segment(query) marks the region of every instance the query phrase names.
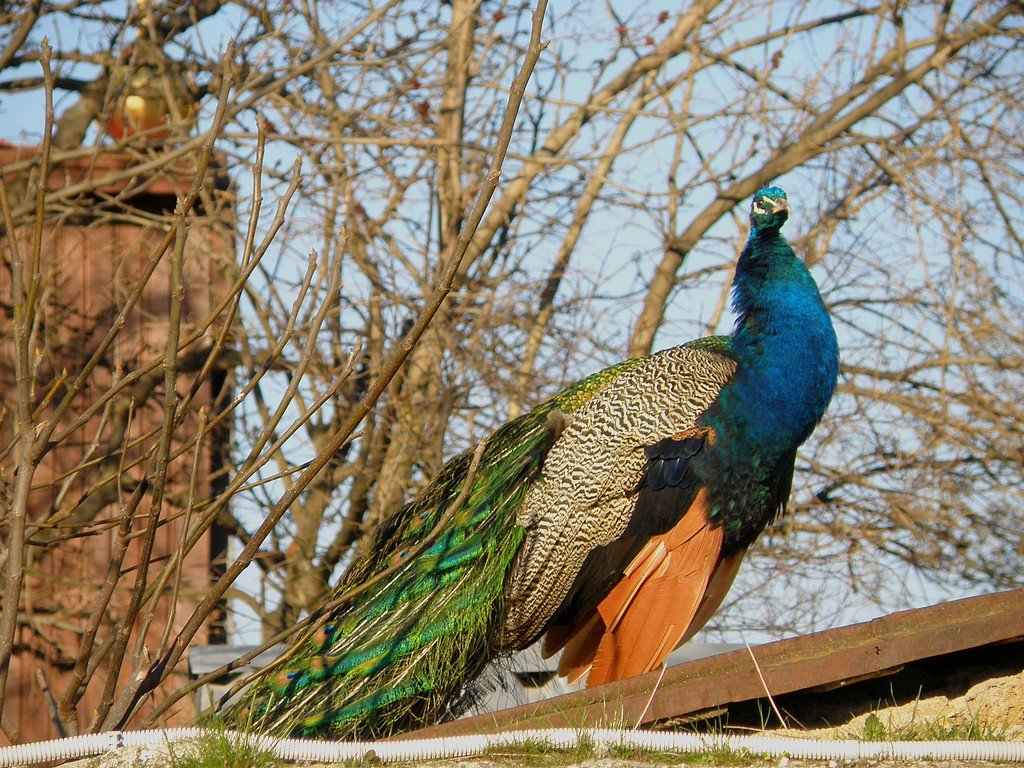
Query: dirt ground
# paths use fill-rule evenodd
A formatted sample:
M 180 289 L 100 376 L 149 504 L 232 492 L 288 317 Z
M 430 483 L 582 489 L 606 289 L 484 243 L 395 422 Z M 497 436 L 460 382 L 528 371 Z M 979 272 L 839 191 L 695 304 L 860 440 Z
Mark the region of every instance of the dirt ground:
M 833 717 L 825 717 L 834 727 L 813 730 L 790 729 L 779 733 L 821 738 L 849 738 L 864 734 L 868 726 L 868 718 L 875 717 L 875 726 L 885 728 L 887 732 L 898 732 L 906 729 L 925 728 L 930 724 L 936 725 L 936 730 L 947 728 L 955 732 L 961 732 L 973 726 L 990 731 L 991 735 L 1008 740 L 1024 740 L 1024 669 L 1018 673 L 994 677 L 988 676 L 989 670 L 967 668 L 955 671 L 950 677 L 945 691 L 930 691 L 918 699 L 898 706 L 876 708 L 851 718 L 843 718 L 837 706 Z

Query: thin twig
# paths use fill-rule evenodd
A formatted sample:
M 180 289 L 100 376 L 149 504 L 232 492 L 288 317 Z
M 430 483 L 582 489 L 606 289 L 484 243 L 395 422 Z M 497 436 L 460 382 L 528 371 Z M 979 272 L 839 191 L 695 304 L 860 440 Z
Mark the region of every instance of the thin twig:
M 633 728 L 635 730 L 639 729 L 640 725 L 644 722 L 644 719 L 662 682 L 667 670 L 667 665 L 662 663 L 659 677 L 652 689 L 649 697 Z
M 0 614 L 0 712 L 4 711 L 10 659 L 13 652 L 26 565 L 26 537 L 29 498 L 39 453 L 36 449 L 37 429 L 32 416 L 32 375 L 29 350 L 32 332 L 36 324 L 34 304 L 38 285 L 41 242 L 41 201 L 33 244 L 35 263 L 26 285 L 25 263 L 19 259 L 11 264 L 15 374 L 15 415 L 18 449 L 15 474 L 8 517 L 7 557 L 2 610 Z M 46 134 L 52 130 L 52 77 L 49 67 L 51 50 L 45 38 L 42 43 L 41 57 L 47 93 Z M 10 220 L 9 201 L 5 191 L 3 197 L 4 217 Z M 47 181 L 45 174 L 40 181 L 39 199 L 44 198 Z M 14 242 L 16 235 L 12 228 L 7 239 Z M 48 164 L 44 158 L 42 171 L 47 172 Z
M 788 726 L 782 714 L 777 706 L 771 693 L 749 643 L 744 643 L 753 662 L 756 671 L 764 689 L 767 697 L 774 712 L 778 718 L 781 724 L 785 728 Z
M 48 684 L 43 668 L 37 667 L 35 671 L 37 682 L 41 690 L 51 722 L 60 738 L 65 738 L 68 734 L 58 715 L 58 708 L 57 703 Z

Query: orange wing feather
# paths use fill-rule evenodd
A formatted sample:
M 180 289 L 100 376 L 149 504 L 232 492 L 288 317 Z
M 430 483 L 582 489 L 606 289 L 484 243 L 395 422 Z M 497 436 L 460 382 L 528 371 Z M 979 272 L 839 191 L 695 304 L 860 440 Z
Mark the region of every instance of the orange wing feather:
M 680 639 L 676 647 L 686 642 L 703 627 L 719 607 L 731 587 L 747 549 L 743 548 L 721 558 L 710 578 L 703 597 L 687 631 Z
M 562 655 L 559 660 L 558 675 L 567 678 L 568 684 L 574 684 L 584 677 L 590 669 L 593 659 L 593 654 L 603 637 L 605 629 L 599 613 L 595 610 L 583 624 L 571 627 L 571 632 L 562 643 L 564 647 Z M 544 651 L 545 658 L 561 649 L 561 645 L 553 646 L 550 650 L 546 640 Z
M 644 673 L 658 666 L 676 646 L 696 632 L 720 604 L 732 582 L 744 553 L 738 552 L 722 557 L 723 530 L 707 521 L 706 493 L 702 490 L 677 525 L 667 533 L 653 537 L 633 559 L 623 577 L 598 606 L 595 612 L 567 634 L 552 639 L 556 645 L 565 645 L 559 666 L 559 673 L 578 679 L 589 669 L 588 687 Z

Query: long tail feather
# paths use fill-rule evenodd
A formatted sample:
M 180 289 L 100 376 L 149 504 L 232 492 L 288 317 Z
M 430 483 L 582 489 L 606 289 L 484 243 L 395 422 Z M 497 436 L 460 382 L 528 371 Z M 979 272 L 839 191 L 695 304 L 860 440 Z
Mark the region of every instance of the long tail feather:
M 259 677 L 227 715 L 262 732 L 376 736 L 441 718 L 463 686 L 474 678 L 493 655 L 491 640 L 501 614 L 504 579 L 523 536 L 513 515 L 529 478 L 542 460 L 537 447 L 544 438 L 543 420 L 525 419 L 510 424 L 489 441 L 467 495 L 464 491 L 472 459 L 468 453 L 452 459 L 422 496 L 404 508 L 378 532 L 362 561 L 355 565 L 336 593 L 341 593 L 375 575 L 388 575 L 347 604 L 333 610 L 283 666 Z

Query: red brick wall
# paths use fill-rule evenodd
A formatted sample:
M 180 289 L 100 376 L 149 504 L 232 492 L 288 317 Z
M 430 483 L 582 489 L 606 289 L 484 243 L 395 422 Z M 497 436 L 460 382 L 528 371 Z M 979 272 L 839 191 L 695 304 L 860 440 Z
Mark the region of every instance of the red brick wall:
M 58 736 L 48 714 L 37 671 L 41 670 L 58 701 L 68 684 L 84 628 L 108 570 L 116 525 L 132 484 L 149 468 L 144 455 L 158 438 L 163 415 L 162 374 L 158 373 L 156 388 L 149 397 L 131 405 L 123 463 L 124 488 L 112 483 L 114 502 L 85 516 L 78 504 L 86 489 L 111 473 L 110 462 L 69 475 L 86 458 L 101 459 L 119 408 L 123 414 L 130 400 L 123 397 L 98 413 L 48 453 L 35 475 L 30 502 L 30 519 L 47 525 L 49 540 L 28 548 L 29 565 L 21 602 L 23 620 L 9 674 L 5 715 L 17 725 L 26 741 Z M 42 239 L 42 322 L 32 344 L 38 384 L 35 400 L 67 370 L 67 381 L 74 380 L 111 325 L 113 318 L 167 231 L 167 224 L 146 212 L 162 205 L 173 207 L 175 192 L 183 195 L 191 178 L 184 174 L 155 180 L 135 209 L 131 203 L 107 207 L 91 199 L 81 206 L 63 205 L 66 216 L 47 220 Z M 170 251 L 166 253 L 121 333 L 57 428 L 58 435 L 109 387 L 114 380 L 163 355 L 167 337 L 170 288 Z M 232 230 L 220 219 L 193 217 L 185 253 L 182 337 L 206 318 L 225 286 L 224 267 L 233 257 Z M 207 532 L 182 560 L 179 579 L 171 579 L 163 590 L 144 643 L 150 654 L 156 654 L 163 634 L 181 627 L 205 592 L 211 578 L 210 541 Z M 196 451 L 189 449 L 169 466 L 167 495 L 161 509 L 150 574 L 151 582 L 183 541 L 188 523 L 182 508 Z M 0 406 L 7 415 L 0 424 L 0 450 L 14 437 L 14 347 L 10 327 L 10 251 L 5 241 L 0 259 Z M 139 560 L 139 535 L 128 549 L 118 590 L 109 604 L 96 642 L 106 640 L 126 607 Z M 108 674 L 101 668 L 78 703 L 78 728 L 88 729 Z M 198 410 L 215 395 L 210 381 L 204 383 L 175 439 L 178 446 L 195 434 Z M 213 454 L 208 440 L 199 450 L 197 499 L 209 497 Z M 96 166 L 51 172 L 50 188 L 87 179 Z M 27 227 L 15 231 L 22 259 L 30 259 L 32 229 Z M 148 495 L 138 509 L 132 532 L 145 531 L 149 509 Z M 193 714 L 187 699 L 165 721 L 182 723 Z M 9 484 L 13 478 L 13 454 L 0 462 L 0 478 Z M 7 166 L 25 151 L 0 147 L 0 162 Z M 106 155 L 100 165 L 115 169 L 129 164 L 128 158 Z M 195 379 L 188 373 L 180 375 L 176 392 L 184 396 Z M 163 687 L 173 690 L 185 681 L 180 670 Z M 194 642 L 209 642 L 205 630 Z M 126 664 L 122 679 L 134 671 Z

